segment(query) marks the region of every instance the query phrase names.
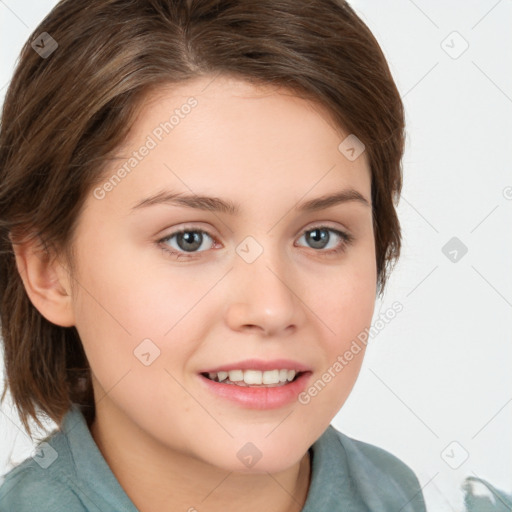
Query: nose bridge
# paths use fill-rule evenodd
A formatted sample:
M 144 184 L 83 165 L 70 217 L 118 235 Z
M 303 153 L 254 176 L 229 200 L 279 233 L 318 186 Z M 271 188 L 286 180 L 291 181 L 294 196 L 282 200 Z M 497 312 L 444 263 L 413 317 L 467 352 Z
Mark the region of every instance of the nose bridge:
M 248 283 L 251 287 L 252 293 L 264 287 L 277 293 L 284 287 L 286 296 L 291 292 L 286 285 L 287 275 L 291 274 L 291 266 L 287 265 L 283 258 L 282 250 L 275 241 L 274 237 L 265 234 L 263 240 L 263 235 L 248 236 L 237 246 L 236 250 L 238 257 L 237 266 L 240 267 L 242 274 L 249 279 Z M 256 285 L 256 289 L 252 288 Z
M 236 313 L 229 317 L 239 327 L 245 325 L 258 326 L 267 331 L 273 331 L 284 329 L 290 325 L 297 322 L 297 308 L 300 307 L 293 291 L 293 268 L 284 260 L 281 249 L 268 234 L 262 235 L 249 235 L 236 246 L 236 256 L 233 270 L 237 288 L 232 296 L 232 302 L 228 307 L 237 306 Z

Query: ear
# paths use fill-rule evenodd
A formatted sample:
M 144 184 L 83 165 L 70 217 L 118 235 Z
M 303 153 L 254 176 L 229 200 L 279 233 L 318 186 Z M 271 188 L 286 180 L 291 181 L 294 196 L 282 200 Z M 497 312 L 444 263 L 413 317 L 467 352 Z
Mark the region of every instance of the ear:
M 38 237 L 33 237 L 29 240 L 13 243 L 16 264 L 28 296 L 35 308 L 49 321 L 59 326 L 68 327 L 75 325 L 75 321 L 70 283 L 71 277 L 66 267 L 62 265 L 57 257 L 52 256 Z

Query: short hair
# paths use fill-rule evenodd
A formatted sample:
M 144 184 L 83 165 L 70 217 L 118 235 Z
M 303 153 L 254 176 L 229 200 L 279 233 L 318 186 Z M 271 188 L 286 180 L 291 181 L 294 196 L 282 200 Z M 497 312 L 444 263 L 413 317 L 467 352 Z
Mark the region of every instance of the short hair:
M 25 430 L 31 435 L 29 416 L 42 428 L 38 415 L 44 414 L 59 425 L 73 402 L 84 406 L 84 414 L 94 415 L 94 399 L 90 368 L 76 328 L 58 326 L 45 319 L 31 303 L 16 267 L 13 244 L 34 237 L 50 257 L 62 251 L 73 270 L 73 234 L 86 198 L 95 184 L 100 183 L 112 152 L 124 142 L 143 98 L 162 85 L 178 84 L 204 76 L 227 75 L 258 85 L 275 85 L 326 107 L 336 125 L 363 142 L 371 173 L 371 193 L 378 291 L 381 296 L 389 272 L 399 258 L 401 242 L 400 224 L 395 209 L 402 187 L 402 162 L 405 138 L 404 107 L 382 50 L 370 30 L 344 0 L 89 0 L 85 3 L 72 0 L 63 0 L 46 16 L 24 45 L 4 102 L 0 130 L 0 312 L 1 331 L 4 343 L 5 386 L 1 401 L 9 389 Z M 43 56 L 32 44 L 44 36 L 53 52 Z

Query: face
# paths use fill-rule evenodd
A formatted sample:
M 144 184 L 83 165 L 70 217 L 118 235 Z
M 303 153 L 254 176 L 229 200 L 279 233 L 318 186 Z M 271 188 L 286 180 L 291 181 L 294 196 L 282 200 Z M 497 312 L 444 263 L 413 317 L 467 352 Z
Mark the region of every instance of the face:
M 75 233 L 77 292 L 73 299 L 74 319 L 93 373 L 97 415 L 120 419 L 136 431 L 138 441 L 169 455 L 179 454 L 231 471 L 276 472 L 296 464 L 325 429 L 346 400 L 356 380 L 363 358 L 364 348 L 339 368 L 340 361 L 360 332 L 370 326 L 376 293 L 376 264 L 371 205 L 371 177 L 365 153 L 349 160 L 337 147 L 349 134 L 336 128 L 323 108 L 281 89 L 257 87 L 228 77 L 209 77 L 158 90 L 147 97 L 127 140 L 105 173 L 105 179 L 88 196 Z M 345 191 L 345 200 L 311 209 L 312 200 Z M 261 457 L 253 467 L 243 460 L 247 455 Z M 226 376 L 234 381 L 213 382 Z M 308 392 L 317 381 L 316 392 Z

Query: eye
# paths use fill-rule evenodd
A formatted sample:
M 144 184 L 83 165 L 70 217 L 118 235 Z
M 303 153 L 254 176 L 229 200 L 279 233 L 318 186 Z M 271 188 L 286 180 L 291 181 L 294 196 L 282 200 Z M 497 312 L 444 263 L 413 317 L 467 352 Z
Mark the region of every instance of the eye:
M 186 257 L 191 257 L 185 253 L 189 252 L 191 253 L 200 252 L 204 251 L 197 251 L 203 244 L 205 236 L 212 240 L 214 239 L 209 233 L 201 229 L 188 228 L 184 228 L 174 232 L 158 241 L 164 251 L 174 256 L 188 258 Z M 168 242 L 172 241 L 176 237 L 177 250 L 173 250 L 172 245 L 169 247 Z
M 194 257 L 196 253 L 204 252 L 204 250 L 198 251 L 204 244 L 205 238 L 215 241 L 214 237 L 205 230 L 185 227 L 157 241 L 157 243 L 165 253 L 178 259 L 182 258 L 185 259 Z M 323 255 L 334 255 L 343 252 L 353 240 L 353 236 L 348 233 L 326 226 L 317 226 L 304 232 L 300 239 L 304 238 L 312 249 L 319 249 L 316 251 Z M 329 244 L 335 247 L 326 249 Z M 170 243 L 175 239 L 175 245 Z M 215 244 L 213 243 L 210 248 Z
M 304 232 L 304 234 L 300 237 L 306 239 L 308 244 L 314 249 L 324 249 L 319 252 L 329 255 L 337 254 L 343 252 L 346 248 L 353 240 L 353 236 L 348 233 L 326 226 L 317 226 Z M 330 248 L 325 251 L 326 247 L 330 242 L 334 242 L 334 248 Z M 328 233 L 334 233 L 334 237 L 333 237 Z

